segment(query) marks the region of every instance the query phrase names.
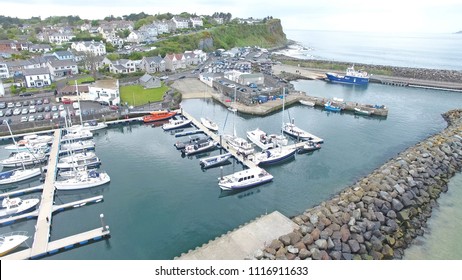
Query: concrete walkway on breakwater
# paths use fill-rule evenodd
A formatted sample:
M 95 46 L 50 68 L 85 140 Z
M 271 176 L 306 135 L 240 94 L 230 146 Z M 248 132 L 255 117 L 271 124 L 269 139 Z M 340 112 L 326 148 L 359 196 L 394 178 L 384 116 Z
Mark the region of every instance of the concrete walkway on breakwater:
M 256 250 L 270 243 L 274 239 L 281 235 L 290 233 L 294 230 L 298 229 L 298 226 L 288 218 L 276 211 L 255 220 L 206 244 L 201 247 L 184 254 L 174 259 L 181 260 L 241 260 L 246 258 L 251 255 Z

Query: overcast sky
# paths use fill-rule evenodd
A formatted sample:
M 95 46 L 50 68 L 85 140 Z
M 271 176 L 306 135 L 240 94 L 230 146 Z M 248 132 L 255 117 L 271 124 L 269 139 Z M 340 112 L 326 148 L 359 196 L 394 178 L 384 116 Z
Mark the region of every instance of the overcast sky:
M 171 0 L 77 0 L 72 1 L 62 0 L 0 0 L 0 15 L 27 18 L 34 16 L 39 16 L 43 18 L 54 15 L 66 16 L 71 15 L 77 15 L 85 19 L 101 19 L 109 15 L 118 16 L 142 12 L 153 14 L 169 12 L 175 14 L 183 12 L 195 13 L 199 15 L 210 15 L 216 12 L 229 12 L 234 17 L 249 17 L 260 18 L 271 15 L 282 20 L 283 29 L 332 30 L 394 32 L 417 32 L 450 33 L 462 30 L 462 0 L 383 0 L 379 1 L 371 0 L 288 0 L 282 1 L 260 0 Z

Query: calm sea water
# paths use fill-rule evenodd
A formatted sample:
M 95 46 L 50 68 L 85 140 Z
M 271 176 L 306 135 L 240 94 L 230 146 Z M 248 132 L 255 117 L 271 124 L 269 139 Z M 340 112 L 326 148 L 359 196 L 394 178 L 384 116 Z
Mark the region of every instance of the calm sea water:
M 462 70 L 460 59 L 462 56 L 462 34 L 393 33 L 359 32 L 321 31 L 291 30 L 285 30 L 287 37 L 300 43 L 308 49 L 298 56 L 302 58 L 306 57 L 324 60 L 340 61 L 380 65 L 437 69 Z
M 49 257 L 53 259 L 171 259 L 265 213 L 277 210 L 288 216 L 296 215 L 328 198 L 367 174 L 404 149 L 441 130 L 446 125 L 440 114 L 462 103 L 462 95 L 448 92 L 393 87 L 371 84 L 365 89 L 330 84 L 320 81 L 302 81 L 294 83 L 296 88 L 318 96 L 337 97 L 369 104 L 384 104 L 391 109 L 388 118 L 359 117 L 346 113 L 329 113 L 322 110 L 298 105 L 264 118 L 238 115 L 235 119 L 236 132 L 243 137 L 246 130 L 258 127 L 272 133 L 278 133 L 283 118 L 293 118 L 299 126 L 325 139 L 322 149 L 310 155 L 297 155 L 294 161 L 267 168 L 275 178 L 272 183 L 238 193 L 221 192 L 216 182 L 221 173 L 219 168 L 201 171 L 197 157 L 183 158 L 173 145 L 179 139 L 157 127 L 146 125 L 121 125 L 101 131 L 94 137 L 97 145 L 96 151 L 103 163 L 102 168 L 110 174 L 112 180 L 109 185 L 87 190 L 56 193 L 56 203 L 63 203 L 101 194 L 105 196 L 103 202 L 62 212 L 53 216 L 51 240 L 55 240 L 100 226 L 99 214 L 104 212 L 106 222 L 110 227 L 113 236 L 109 240 L 95 243 Z M 181 106 L 197 118 L 205 114 L 219 123 L 223 131 L 231 132 L 234 119 L 225 108 L 208 100 L 185 100 Z M 35 219 L 0 228 L 1 233 L 16 230 L 33 231 Z M 241 165 L 234 162 L 223 168 L 223 173 L 228 174 L 242 169 Z M 39 183 L 34 181 L 25 184 L 1 188 L 2 192 Z M 4 149 L 0 149 L 0 157 L 8 156 Z

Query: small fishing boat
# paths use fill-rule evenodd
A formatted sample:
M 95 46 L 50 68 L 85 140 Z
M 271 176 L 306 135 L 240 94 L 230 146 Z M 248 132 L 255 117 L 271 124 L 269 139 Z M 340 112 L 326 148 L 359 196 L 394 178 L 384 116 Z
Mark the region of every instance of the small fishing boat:
M 0 235 L 0 256 L 3 256 L 7 254 L 15 249 L 25 242 L 29 237 L 25 231 L 15 231 L 17 232 L 13 232 L 5 234 Z
M 55 181 L 55 188 L 59 190 L 72 190 L 89 188 L 99 186 L 110 182 L 110 176 L 105 172 L 99 172 L 95 170 L 86 171 L 78 172 L 75 177 L 66 180 L 60 181 Z
M 368 110 L 359 108 L 354 108 L 354 113 L 358 115 L 363 115 L 368 116 L 372 114 L 372 112 Z
M 200 164 L 203 169 L 211 168 L 214 167 L 222 165 L 226 162 L 227 162 L 230 157 L 232 156 L 231 153 L 227 153 L 219 155 L 200 159 Z
M 212 150 L 216 148 L 217 143 L 212 140 L 208 139 L 204 139 L 206 140 L 201 140 L 194 144 L 188 145 L 182 150 L 182 153 L 187 156 L 193 155 L 196 154 L 207 151 Z
M 163 130 L 168 131 L 166 130 L 171 130 L 188 126 L 191 124 L 192 120 L 188 119 L 170 119 L 169 122 L 162 125 Z
M 207 128 L 212 131 L 218 131 L 218 129 L 219 129 L 217 124 L 208 118 L 201 117 L 200 120 L 203 125 Z
M 1 164 L 5 167 L 20 167 L 24 165 L 26 166 L 41 163 L 47 160 L 46 154 L 41 151 L 37 151 L 39 152 L 22 152 L 14 153 L 9 157 L 6 159 L 0 160 L 0 164 Z
M 295 155 L 296 149 L 287 149 L 277 148 L 279 149 L 274 149 L 263 151 L 260 153 L 255 154 L 251 157 L 251 161 L 252 161 L 257 165 L 259 166 L 275 164 L 280 163 L 287 160 L 291 158 Z
M 308 106 L 313 107 L 315 106 L 315 102 L 306 100 L 300 100 L 299 102 L 303 105 L 304 105 Z
M 35 207 L 39 203 L 39 199 L 37 198 L 32 198 L 24 199 L 24 200 L 18 197 L 14 198 L 5 197 L 2 202 L 2 207 L 0 210 L 0 217 L 8 216 L 12 216 L 29 210 Z
M 22 181 L 41 175 L 41 171 L 40 168 L 36 168 L 28 169 L 22 168 L 24 169 L 15 169 L 7 171 L 1 172 L 0 175 L 0 185 L 5 184 L 16 183 Z
M 303 146 L 298 149 L 297 148 L 297 153 L 300 154 L 311 152 L 317 150 L 321 148 L 321 144 L 312 142 L 313 141 L 307 141 Z
M 218 178 L 219 182 L 218 184 L 221 189 L 226 190 L 232 190 L 248 188 L 269 182 L 273 180 L 273 176 L 263 169 L 257 167 L 252 168 L 241 171 L 232 174 Z
M 336 112 L 340 112 L 342 109 L 342 107 L 334 105 L 333 103 L 329 101 L 330 102 L 325 103 L 325 106 L 324 106 L 327 111 Z
M 264 150 L 275 148 L 281 146 L 285 146 L 288 144 L 288 140 L 285 136 L 281 135 L 273 134 L 267 135 L 267 133 L 262 130 L 258 128 L 257 129 L 249 131 L 247 131 L 247 138 L 251 141 L 261 149 Z
M 150 115 L 143 116 L 143 122 L 145 123 L 159 121 L 168 119 L 176 115 L 176 112 L 174 111 L 164 111 L 160 110 L 162 111 L 154 111 L 149 114 Z

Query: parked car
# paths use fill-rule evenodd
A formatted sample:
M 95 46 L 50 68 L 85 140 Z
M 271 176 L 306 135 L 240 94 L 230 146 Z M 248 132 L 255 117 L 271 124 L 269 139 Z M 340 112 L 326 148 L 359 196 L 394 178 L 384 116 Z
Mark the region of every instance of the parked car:
M 4 109 L 7 108 L 7 103 L 5 102 L 0 102 L 0 109 Z
M 56 112 L 54 111 L 58 111 L 58 107 L 55 105 L 54 104 L 51 108 L 51 111 Z
M 48 105 L 44 107 L 44 111 L 46 112 L 50 112 L 51 110 L 51 106 Z
M 37 112 L 44 112 L 45 108 L 42 106 L 38 106 L 40 107 L 37 107 L 36 111 L 37 109 Z
M 46 98 L 43 100 L 43 104 L 49 104 L 50 102 L 48 98 Z
M 3 117 L 4 115 L 4 114 L 3 110 L 0 110 L 0 117 Z
M 5 116 L 12 116 L 13 114 L 13 110 L 11 109 L 7 109 L 5 112 Z
M 57 112 L 53 113 L 52 119 L 53 118 L 54 119 L 58 119 L 59 118 L 59 114 L 60 113 Z
M 36 118 L 36 120 L 40 121 L 38 120 L 44 120 L 44 115 L 42 114 L 38 114 Z
M 13 115 L 20 115 L 21 114 L 21 110 L 19 108 L 15 108 L 13 112 Z
M 29 108 L 29 113 L 31 113 L 31 114 L 36 112 L 36 110 L 35 105 L 31 105 Z
M 28 121 L 28 117 L 27 116 L 23 116 L 22 118 L 21 116 L 20 122 L 27 122 Z
M 29 112 L 27 108 L 23 108 L 21 112 L 22 116 L 23 115 L 29 114 L 27 113 Z
M 72 102 L 73 101 L 67 98 L 63 98 L 62 101 L 63 104 L 71 104 Z
M 13 102 L 9 102 L 7 105 L 7 108 L 11 108 L 15 107 L 14 103 Z
M 35 116 L 34 115 L 30 115 L 28 119 L 29 122 L 34 122 L 35 120 Z
M 46 113 L 44 117 L 47 121 L 48 120 L 52 118 L 51 113 Z
M 116 105 L 110 105 L 109 108 L 113 110 L 117 110 L 120 108 Z
M 60 112 L 61 111 L 65 109 L 64 105 L 60 104 L 58 108 Z
M 43 103 L 42 99 L 37 99 L 36 104 L 37 105 L 42 105 Z
M 22 105 L 22 104 L 19 100 L 17 103 L 16 101 L 15 107 L 21 107 Z

